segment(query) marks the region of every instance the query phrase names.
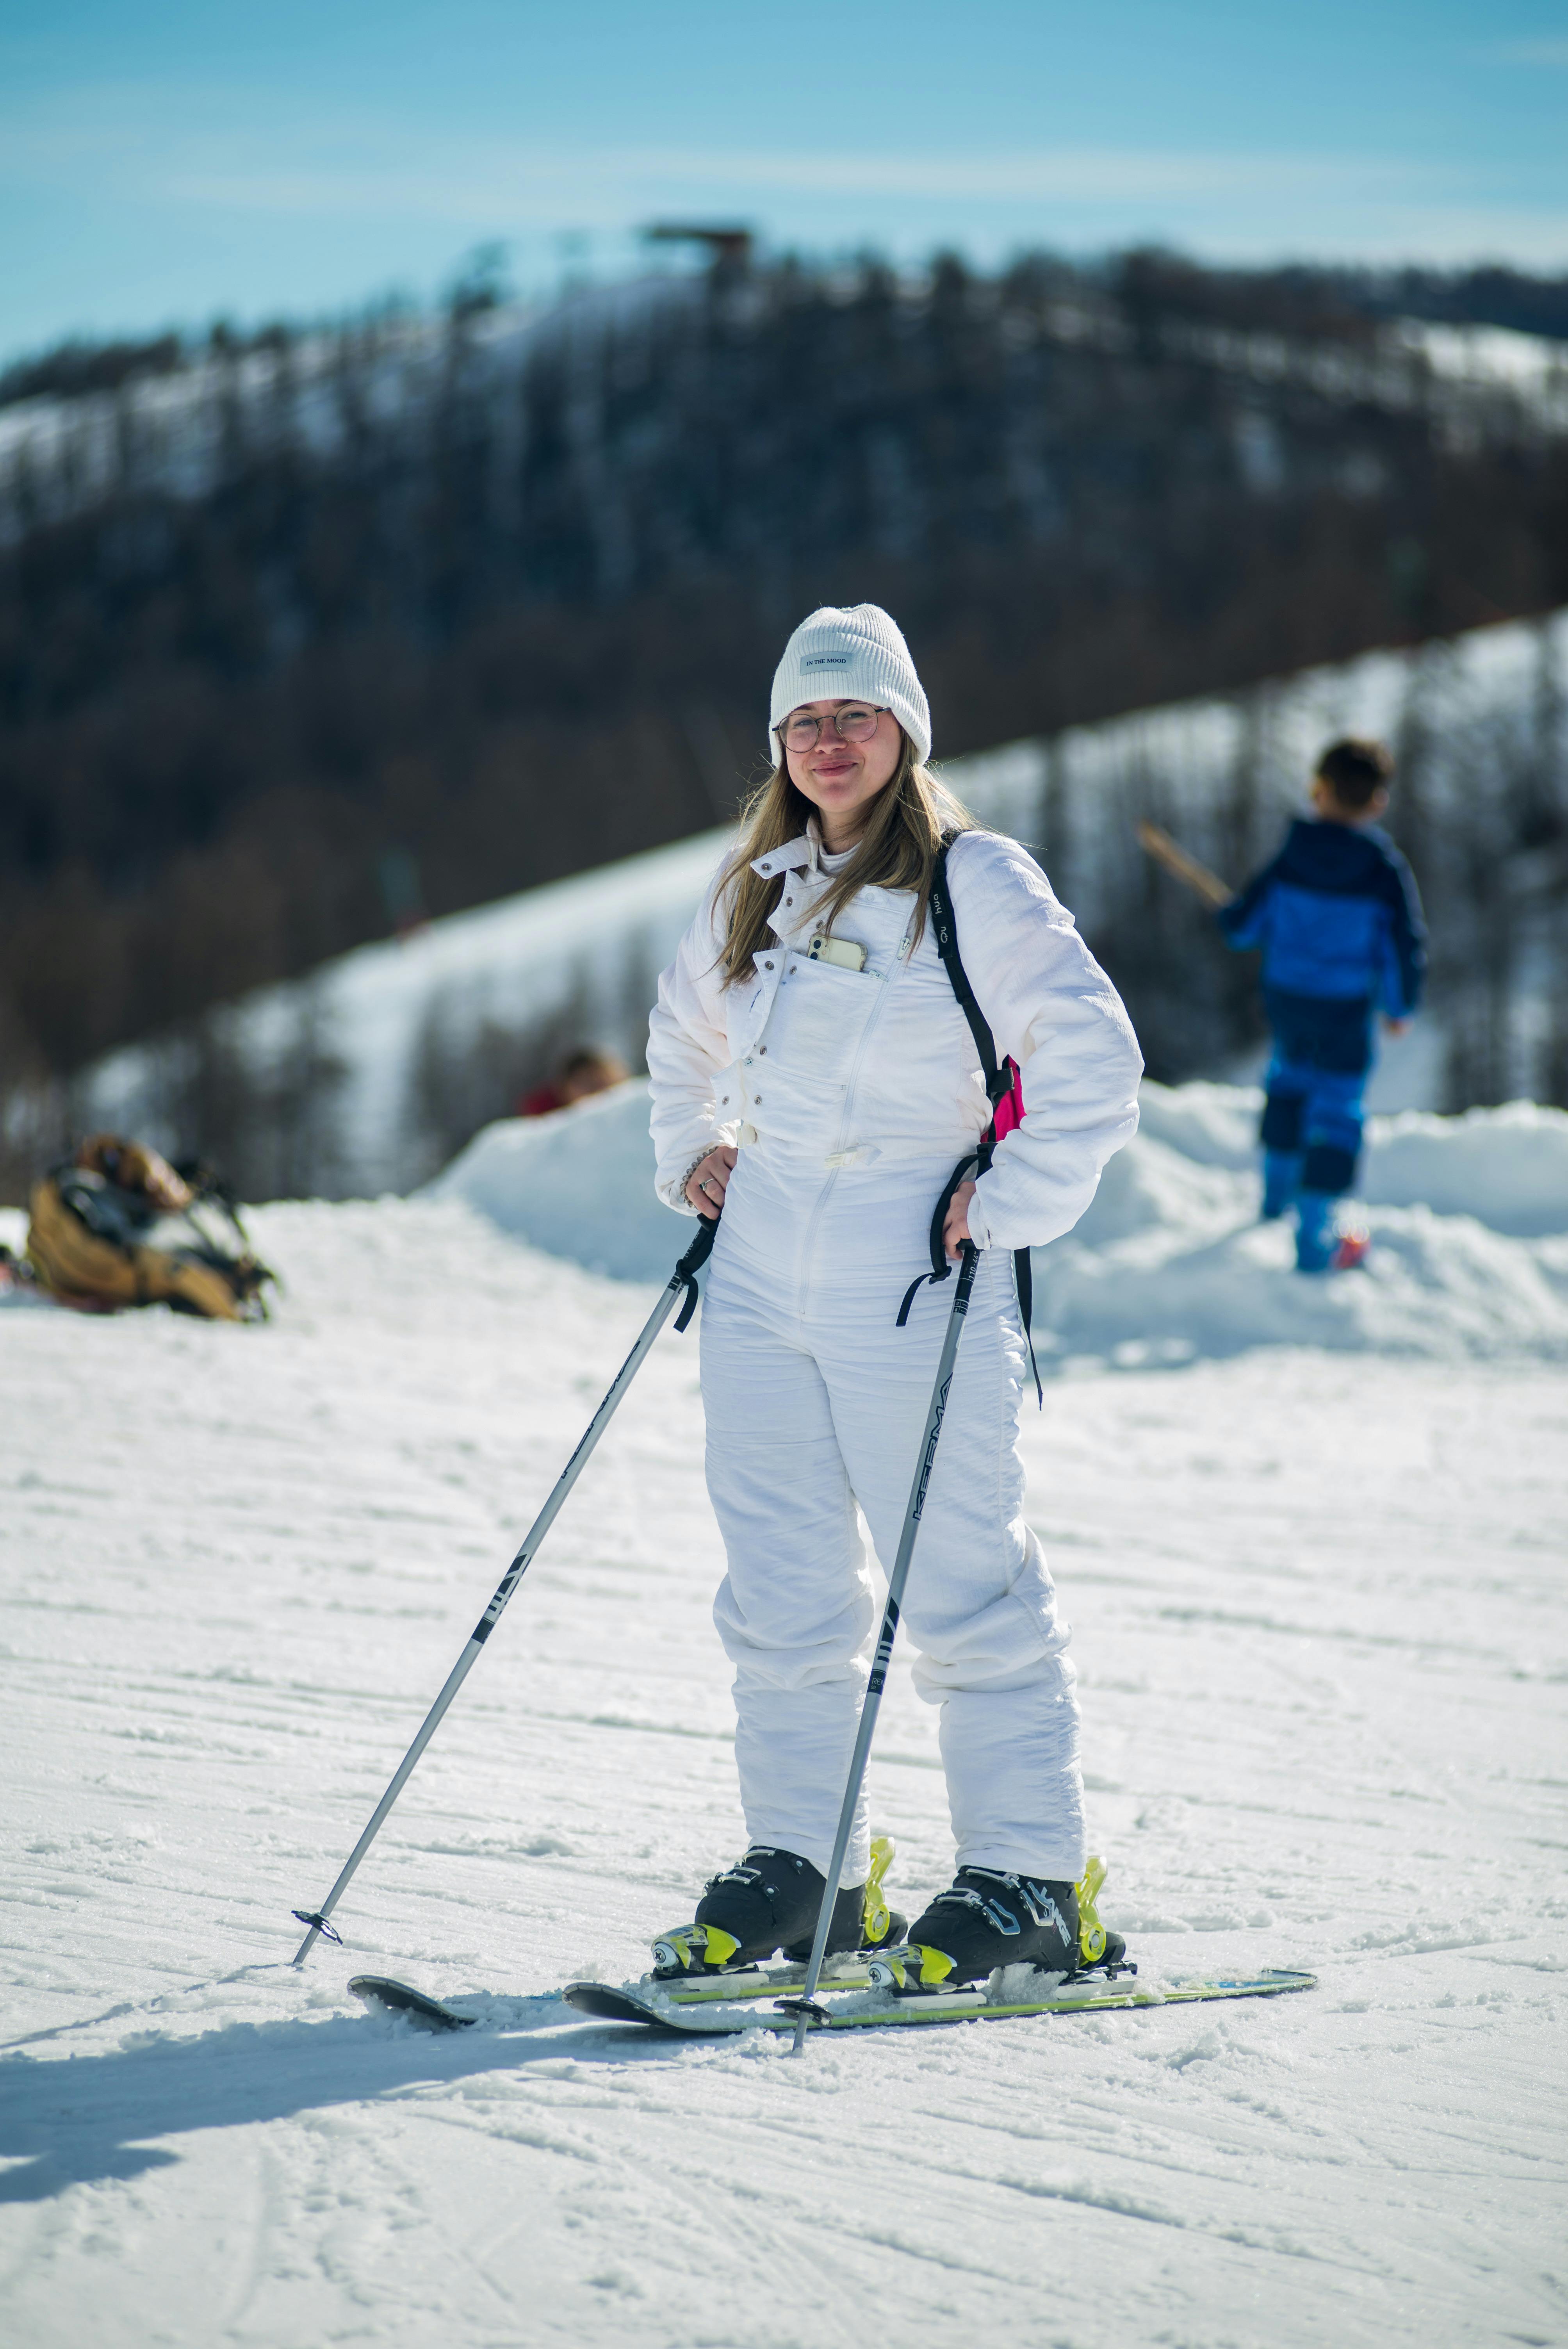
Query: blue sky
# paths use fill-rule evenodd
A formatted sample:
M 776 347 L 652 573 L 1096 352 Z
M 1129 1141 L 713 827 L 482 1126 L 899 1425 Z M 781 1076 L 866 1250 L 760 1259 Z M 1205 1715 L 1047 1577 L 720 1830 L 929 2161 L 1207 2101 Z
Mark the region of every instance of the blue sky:
M 746 220 L 770 243 L 830 253 L 871 243 L 911 258 L 949 243 L 986 262 L 1032 243 L 1078 252 L 1153 239 L 1215 258 L 1503 259 L 1552 272 L 1568 269 L 1568 0 L 1318 0 L 1287 8 L 1262 0 L 1119 0 L 1116 7 L 967 0 L 747 6 L 744 0 L 573 0 L 570 7 L 531 0 L 271 0 L 261 9 L 202 0 L 8 0 L 0 22 L 0 359 L 75 331 L 98 334 L 335 310 L 392 287 L 428 295 L 476 243 L 502 240 L 525 289 L 550 284 L 568 259 L 598 275 L 634 260 L 637 225 L 659 216 Z

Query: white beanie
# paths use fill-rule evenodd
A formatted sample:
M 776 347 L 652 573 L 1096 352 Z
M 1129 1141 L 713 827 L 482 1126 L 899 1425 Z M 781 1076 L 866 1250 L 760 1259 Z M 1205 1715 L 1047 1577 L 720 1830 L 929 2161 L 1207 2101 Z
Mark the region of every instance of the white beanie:
M 849 607 L 822 606 L 795 628 L 773 679 L 769 741 L 769 755 L 777 764 L 780 753 L 775 729 L 794 709 L 815 699 L 861 699 L 891 710 L 910 738 L 922 763 L 930 758 L 931 723 L 929 706 L 901 630 L 887 613 L 873 604 Z

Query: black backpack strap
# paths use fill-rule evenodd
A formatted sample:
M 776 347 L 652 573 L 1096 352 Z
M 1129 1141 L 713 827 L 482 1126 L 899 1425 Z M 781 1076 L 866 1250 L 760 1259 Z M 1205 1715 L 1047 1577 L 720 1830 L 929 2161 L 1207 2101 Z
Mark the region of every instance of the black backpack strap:
M 1031 1371 L 1036 1383 L 1038 1407 L 1043 1411 L 1043 1387 L 1033 1344 L 1032 1329 L 1032 1257 L 1027 1246 L 1014 1250 L 1016 1285 L 1023 1330 L 1028 1351 Z
M 955 919 L 947 881 L 946 864 L 954 834 L 944 838 L 934 860 L 929 902 L 934 943 L 970 1030 L 979 1056 L 986 1094 L 993 1112 L 993 1126 L 987 1139 L 995 1144 L 995 1112 L 1011 1089 L 1011 1080 L 998 1063 L 993 1033 L 976 999 L 959 953 Z
M 995 1113 L 1013 1087 L 1006 1067 L 998 1063 L 994 1035 L 975 995 L 959 952 L 955 917 L 947 880 L 947 856 L 955 833 L 944 835 L 934 860 L 929 898 L 929 913 L 935 945 L 979 1054 L 984 1083 L 992 1112 L 991 1124 L 976 1151 L 961 1159 L 937 1205 L 931 1226 L 930 1246 L 933 1271 L 912 1283 L 903 1301 L 895 1326 L 904 1327 L 915 1294 L 927 1278 L 934 1285 L 946 1279 L 951 1269 L 943 1244 L 943 1228 L 953 1196 L 974 1164 L 977 1177 L 989 1170 L 996 1142 Z M 1043 1410 L 1043 1388 L 1032 1340 L 1032 1261 L 1026 1246 L 1013 1251 L 1018 1305 L 1038 1400 Z

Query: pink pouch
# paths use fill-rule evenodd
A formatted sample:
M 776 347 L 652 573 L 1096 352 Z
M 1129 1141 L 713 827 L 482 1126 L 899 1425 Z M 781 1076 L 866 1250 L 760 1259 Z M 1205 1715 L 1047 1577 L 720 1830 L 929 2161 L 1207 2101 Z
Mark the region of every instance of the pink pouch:
M 995 1113 L 995 1133 L 998 1141 L 1023 1122 L 1026 1112 L 1021 1082 L 1021 1071 L 1009 1055 L 1003 1064 L 1011 1076 L 1011 1089 L 997 1105 Z

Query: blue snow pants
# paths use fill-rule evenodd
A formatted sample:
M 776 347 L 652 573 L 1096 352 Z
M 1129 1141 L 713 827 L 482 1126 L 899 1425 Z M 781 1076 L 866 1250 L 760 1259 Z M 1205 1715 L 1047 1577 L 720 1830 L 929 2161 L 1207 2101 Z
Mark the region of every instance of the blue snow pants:
M 1334 1203 L 1355 1181 L 1363 1133 L 1363 1098 L 1373 1059 L 1373 1007 L 1367 1000 L 1305 998 L 1265 989 L 1265 1005 L 1274 1034 L 1274 1048 L 1265 1080 L 1265 1101 L 1260 1133 L 1264 1156 L 1264 1217 L 1274 1218 L 1296 1210 L 1298 1269 L 1316 1272 L 1327 1268 L 1337 1241 Z

